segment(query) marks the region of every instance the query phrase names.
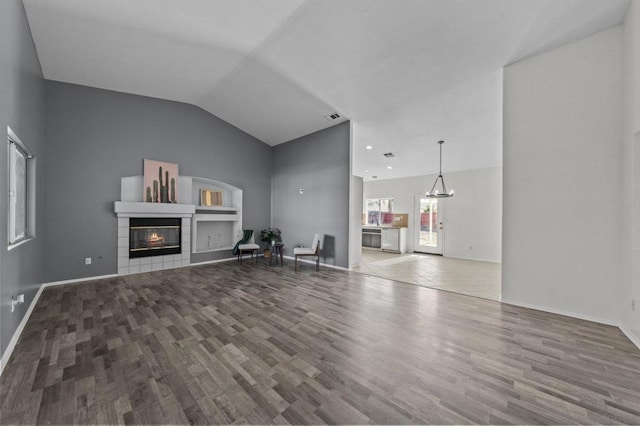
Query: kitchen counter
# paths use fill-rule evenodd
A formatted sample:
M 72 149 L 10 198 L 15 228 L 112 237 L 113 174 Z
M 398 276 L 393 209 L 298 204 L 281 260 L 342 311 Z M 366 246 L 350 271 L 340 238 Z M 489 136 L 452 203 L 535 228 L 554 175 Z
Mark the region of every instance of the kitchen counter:
M 362 226 L 362 248 L 376 249 L 399 253 L 404 253 L 406 250 L 406 228 L 394 226 Z

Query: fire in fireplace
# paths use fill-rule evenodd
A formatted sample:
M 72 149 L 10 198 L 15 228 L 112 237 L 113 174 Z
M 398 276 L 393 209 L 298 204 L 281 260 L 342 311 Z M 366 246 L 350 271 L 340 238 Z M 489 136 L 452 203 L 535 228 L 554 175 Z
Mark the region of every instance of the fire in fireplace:
M 181 218 L 130 218 L 129 247 L 129 258 L 177 254 L 181 253 Z

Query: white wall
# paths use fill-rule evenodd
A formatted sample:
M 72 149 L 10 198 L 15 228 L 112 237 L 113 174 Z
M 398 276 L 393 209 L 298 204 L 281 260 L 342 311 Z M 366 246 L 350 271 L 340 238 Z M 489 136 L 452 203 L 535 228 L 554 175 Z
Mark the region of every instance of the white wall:
M 503 301 L 615 324 L 619 323 L 618 296 L 621 286 L 621 227 L 622 85 L 622 27 L 618 27 L 507 66 L 504 71 L 504 123 L 503 252 L 502 297 Z
M 502 169 L 497 167 L 465 171 L 443 173 L 448 189 L 456 191 L 454 197 L 446 200 L 445 235 L 444 256 L 496 262 L 501 262 L 502 192 Z M 437 175 L 428 175 L 415 177 L 368 181 L 364 183 L 364 199 L 373 198 L 394 198 L 394 213 L 409 213 L 409 227 L 407 231 L 407 252 L 414 251 L 414 223 L 415 215 L 414 198 L 415 194 L 423 194 L 430 189 Z
M 623 45 L 624 59 L 623 65 L 624 79 L 623 166 L 623 185 L 624 197 L 623 224 L 624 250 L 623 287 L 620 295 L 619 304 L 621 315 L 621 324 L 624 330 L 636 343 L 640 348 L 640 2 L 635 1 L 630 4 L 624 23 L 624 41 Z M 635 312 L 631 309 L 633 299 L 636 304 Z

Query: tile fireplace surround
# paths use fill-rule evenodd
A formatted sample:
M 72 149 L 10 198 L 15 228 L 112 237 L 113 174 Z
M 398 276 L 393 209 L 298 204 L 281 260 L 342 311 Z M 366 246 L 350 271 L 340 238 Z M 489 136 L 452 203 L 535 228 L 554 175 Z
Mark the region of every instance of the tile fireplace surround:
M 191 249 L 191 219 L 195 211 L 195 206 L 188 204 L 168 204 L 118 201 L 114 203 L 118 220 L 118 246 L 117 271 L 118 275 L 123 275 L 167 269 L 189 266 Z M 131 217 L 166 218 L 181 218 L 181 253 L 179 254 L 148 257 L 129 259 L 129 223 Z

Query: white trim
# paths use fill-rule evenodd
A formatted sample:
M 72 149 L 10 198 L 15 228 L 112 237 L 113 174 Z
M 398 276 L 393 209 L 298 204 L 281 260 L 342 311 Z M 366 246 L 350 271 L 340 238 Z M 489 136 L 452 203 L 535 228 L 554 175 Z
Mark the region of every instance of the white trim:
M 202 265 L 218 263 L 231 261 L 233 260 L 237 260 L 237 258 L 235 257 L 230 257 L 232 258 L 227 258 L 212 260 L 199 262 L 195 263 L 190 263 L 192 264 L 188 265 L 189 267 L 192 266 Z
M 635 335 L 627 328 L 623 325 L 618 326 L 620 329 L 639 350 L 640 348 L 640 337 Z
M 195 212 L 195 205 L 191 204 L 152 203 L 148 202 L 138 202 L 116 201 L 114 203 L 114 210 L 118 217 L 163 217 L 167 216 L 178 217 L 191 217 Z
M 7 135 L 9 140 L 14 143 L 23 151 L 24 151 L 24 155 L 28 158 L 26 159 L 31 159 L 34 157 L 33 155 L 27 147 L 20 139 L 11 128 L 10 126 L 7 126 Z
M 446 254 L 441 255 L 447 258 L 465 260 L 477 261 L 482 262 L 486 262 L 498 264 L 502 264 L 502 260 L 498 260 L 484 259 L 470 257 L 454 256 Z
M 74 283 L 82 282 L 87 281 L 91 281 L 109 278 L 118 277 L 118 274 L 107 274 L 109 275 L 95 276 L 87 277 L 67 280 L 52 282 L 43 283 L 43 287 L 47 287 L 56 286 Z
M 27 236 L 26 238 L 21 239 L 18 241 L 14 243 L 10 243 L 7 248 L 8 250 L 9 251 L 10 251 L 30 241 L 31 241 L 35 239 L 31 236 Z
M 598 323 L 613 326 L 621 328 L 618 322 L 588 315 L 585 315 L 573 312 L 530 304 L 506 299 L 502 297 L 500 303 L 502 303 L 522 307 L 570 317 Z
M 320 266 L 322 266 L 334 269 L 345 271 L 349 271 L 349 269 L 347 268 L 329 264 L 324 263 L 320 263 Z M 316 262 L 312 260 L 300 259 L 297 261 L 312 264 L 316 265 L 315 264 Z M 295 257 L 291 256 L 283 256 L 283 258 L 295 261 Z
M 40 286 L 30 305 L 28 309 L 25 313 L 20 323 L 16 329 L 5 351 L 2 355 L 0 362 L 0 376 L 3 374 L 4 368 L 7 364 L 24 329 L 30 317 L 39 298 L 43 291 L 44 285 L 40 285 Z

